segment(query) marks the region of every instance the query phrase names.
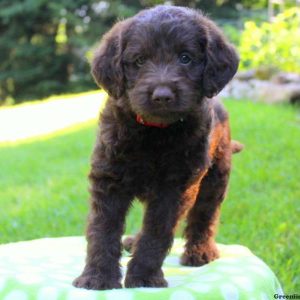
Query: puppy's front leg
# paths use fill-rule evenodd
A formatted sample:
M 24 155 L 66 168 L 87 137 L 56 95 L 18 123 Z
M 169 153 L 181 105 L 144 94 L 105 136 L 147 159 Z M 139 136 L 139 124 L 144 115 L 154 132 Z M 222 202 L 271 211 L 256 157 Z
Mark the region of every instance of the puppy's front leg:
M 174 230 L 181 212 L 180 196 L 179 197 L 173 193 L 163 193 L 155 199 L 148 201 L 143 223 L 143 227 L 134 246 L 133 258 L 129 263 L 125 283 L 126 287 L 167 287 L 167 282 L 164 278 L 163 273 L 161 268 L 165 257 L 173 242 L 173 238 Z
M 121 275 L 119 263 L 119 259 L 121 254 L 121 236 L 123 232 L 125 216 L 131 201 L 131 196 L 125 192 L 125 189 L 121 189 L 113 188 L 112 182 L 107 182 L 107 180 L 101 179 L 99 181 L 94 179 L 92 182 L 92 186 L 91 190 L 92 196 L 91 210 L 88 223 L 87 234 L 88 245 L 87 252 L 86 265 L 81 276 L 74 280 L 73 285 L 81 288 L 101 290 L 116 288 L 121 288 Z

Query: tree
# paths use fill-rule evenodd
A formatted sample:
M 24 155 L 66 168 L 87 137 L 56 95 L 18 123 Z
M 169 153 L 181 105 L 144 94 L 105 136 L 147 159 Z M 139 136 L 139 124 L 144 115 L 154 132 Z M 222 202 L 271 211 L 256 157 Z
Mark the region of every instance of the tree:
M 66 90 L 72 72 L 73 64 L 76 60 L 79 53 L 75 51 L 80 39 L 86 29 L 86 24 L 89 20 L 86 16 L 94 1 L 79 0 L 75 1 L 68 0 L 51 2 L 46 0 L 16 0 L 12 1 L 8 0 L 2 0 L 0 3 L 0 81 L 0 98 L 3 102 L 9 95 L 18 101 L 23 99 L 30 98 L 37 96 L 41 97 L 46 96 L 52 93 L 59 93 Z M 86 66 L 80 62 L 80 66 L 88 71 Z

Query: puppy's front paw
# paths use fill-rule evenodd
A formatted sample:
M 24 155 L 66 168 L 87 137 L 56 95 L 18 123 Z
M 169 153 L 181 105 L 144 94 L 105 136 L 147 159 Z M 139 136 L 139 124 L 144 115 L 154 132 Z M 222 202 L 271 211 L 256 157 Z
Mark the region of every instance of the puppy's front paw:
M 180 262 L 182 265 L 189 266 L 201 266 L 206 264 L 218 258 L 219 258 L 219 252 L 214 242 L 209 244 L 202 245 L 191 249 L 186 249 L 184 253 L 181 257 Z
M 145 277 L 139 276 L 135 276 L 127 275 L 125 279 L 125 287 L 127 288 L 146 287 L 167 287 L 168 285 L 167 281 L 166 281 L 162 275 L 150 276 L 149 277 L 143 276 Z
M 96 290 L 102 290 L 113 289 L 122 288 L 121 284 L 117 281 L 113 281 L 108 279 L 106 279 L 100 276 L 95 276 L 82 274 L 82 275 L 75 279 L 72 284 L 76 287 L 78 288 L 82 288 Z

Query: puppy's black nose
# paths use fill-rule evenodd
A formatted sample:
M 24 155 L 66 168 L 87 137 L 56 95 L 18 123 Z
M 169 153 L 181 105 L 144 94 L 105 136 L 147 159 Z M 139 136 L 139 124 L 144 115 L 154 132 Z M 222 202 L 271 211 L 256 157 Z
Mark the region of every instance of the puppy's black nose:
M 169 104 L 173 102 L 175 98 L 175 96 L 171 89 L 169 87 L 165 86 L 159 86 L 155 88 L 152 95 L 152 101 L 155 103 L 165 105 L 165 104 Z

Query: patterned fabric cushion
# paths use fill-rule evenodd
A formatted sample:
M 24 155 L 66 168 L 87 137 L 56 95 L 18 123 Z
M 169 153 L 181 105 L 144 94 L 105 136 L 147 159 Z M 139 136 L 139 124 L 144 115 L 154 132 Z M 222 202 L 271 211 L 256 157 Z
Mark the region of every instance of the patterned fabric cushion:
M 101 291 L 90 291 L 72 287 L 71 283 L 74 278 L 80 274 L 84 265 L 86 243 L 84 237 L 67 237 L 65 238 L 48 238 L 30 241 L 0 245 L 0 300 L 7 300 L 120 300 L 162 300 L 166 299 L 175 300 L 181 300 L 210 299 L 215 300 L 222 299 L 227 300 L 250 299 L 274 299 L 274 293 L 283 294 L 279 283 L 275 275 L 265 263 L 255 256 L 246 247 L 235 245 L 218 245 L 221 253 L 221 258 L 203 267 L 184 267 L 179 264 L 179 256 L 182 252 L 183 243 L 182 239 L 176 239 L 171 252 L 164 262 L 163 270 L 169 284 L 169 288 L 142 288 Z M 126 265 L 130 258 L 128 254 L 124 253 L 122 258 L 123 274 L 126 270 Z

